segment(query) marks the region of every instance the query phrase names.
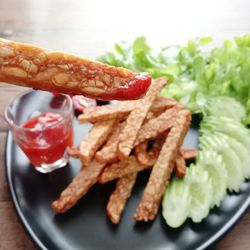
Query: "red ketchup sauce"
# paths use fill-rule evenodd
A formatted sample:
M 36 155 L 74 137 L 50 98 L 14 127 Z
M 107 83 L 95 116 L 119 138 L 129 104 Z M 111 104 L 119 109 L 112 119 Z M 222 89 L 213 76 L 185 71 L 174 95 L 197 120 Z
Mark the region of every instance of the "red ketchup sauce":
M 22 126 L 23 128 L 34 129 L 33 131 L 28 130 L 25 134 L 25 143 L 22 142 L 20 146 L 24 152 L 29 158 L 33 165 L 39 166 L 43 163 L 52 163 L 62 158 L 64 154 L 67 147 L 73 145 L 73 129 L 71 123 L 60 114 L 56 113 L 47 112 L 40 115 L 36 117 L 26 121 Z
M 115 90 L 108 91 L 99 95 L 97 99 L 104 100 L 133 100 L 138 99 L 144 96 L 149 88 L 151 83 L 152 78 L 149 74 L 145 73 L 138 73 L 134 79 L 123 86 L 113 89 Z

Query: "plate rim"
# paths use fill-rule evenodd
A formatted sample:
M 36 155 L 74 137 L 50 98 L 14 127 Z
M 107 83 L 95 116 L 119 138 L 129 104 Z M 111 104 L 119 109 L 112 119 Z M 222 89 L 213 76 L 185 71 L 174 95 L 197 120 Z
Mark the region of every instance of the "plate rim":
M 31 239 L 39 248 L 39 249 L 46 250 L 48 249 L 44 244 L 39 238 L 29 224 L 25 217 L 23 213 L 20 205 L 18 202 L 17 197 L 12 180 L 12 176 L 11 153 L 11 146 L 15 143 L 12 135 L 10 129 L 7 133 L 7 137 L 5 145 L 5 153 L 6 151 L 5 160 L 5 169 L 7 180 L 8 185 L 10 192 L 12 201 L 19 219 L 21 222 L 25 230 L 28 234 Z M 250 193 L 248 197 L 240 207 L 238 211 L 227 221 L 224 227 L 223 227 L 215 234 L 195 249 L 199 250 L 206 249 L 212 246 L 221 239 L 234 228 L 234 227 L 246 213 L 250 206 Z M 228 192 L 227 195 L 231 195 Z M 250 181 L 249 183 L 248 185 L 250 185 Z
M 11 167 L 12 169 L 11 162 L 11 153 L 10 155 L 12 143 L 14 142 L 13 137 L 10 130 L 7 132 L 7 136 L 5 146 L 5 150 L 6 154 L 5 159 L 5 171 L 7 179 L 8 187 L 11 195 L 11 199 L 14 205 L 15 209 L 16 212 L 20 221 L 23 226 L 23 227 L 28 234 L 30 238 L 39 248 L 39 249 L 46 250 L 48 249 L 43 243 L 37 236 L 29 224 L 24 215 L 17 199 L 17 195 L 16 195 L 12 181 L 12 177 L 11 172 L 12 174 Z

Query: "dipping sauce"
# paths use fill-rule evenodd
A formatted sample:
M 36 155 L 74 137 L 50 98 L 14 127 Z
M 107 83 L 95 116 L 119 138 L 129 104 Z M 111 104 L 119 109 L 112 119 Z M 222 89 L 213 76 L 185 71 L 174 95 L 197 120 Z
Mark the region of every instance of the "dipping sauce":
M 63 157 L 68 146 L 73 146 L 73 132 L 72 123 L 67 121 L 61 114 L 57 113 L 48 112 L 40 115 L 34 118 L 27 120 L 21 127 L 25 129 L 30 129 L 24 133 L 26 138 L 25 139 L 26 143 L 20 142 L 19 145 L 30 160 L 34 166 L 39 166 L 43 163 L 49 164 L 54 162 L 58 160 Z

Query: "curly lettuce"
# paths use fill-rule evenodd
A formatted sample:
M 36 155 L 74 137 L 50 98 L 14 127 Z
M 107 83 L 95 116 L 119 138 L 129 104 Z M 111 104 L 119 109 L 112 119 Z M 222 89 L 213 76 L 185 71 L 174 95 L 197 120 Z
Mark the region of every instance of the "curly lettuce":
M 229 96 L 234 98 L 242 104 L 247 109 L 247 115 L 243 123 L 250 125 L 250 34 L 245 35 L 236 37 L 234 40 L 225 40 L 222 45 L 211 50 L 206 49 L 206 46 L 212 42 L 212 38 L 206 37 L 189 40 L 185 46 L 168 46 L 163 48 L 157 53 L 147 44 L 145 36 L 136 38 L 132 44 L 125 42 L 115 44 L 114 51 L 108 52 L 98 59 L 101 61 L 113 65 L 127 68 L 137 72 L 142 71 L 150 73 L 154 79 L 166 75 L 169 79 L 169 85 L 162 91 L 162 95 L 172 97 L 183 103 L 193 112 L 201 112 L 209 97 L 218 96 Z

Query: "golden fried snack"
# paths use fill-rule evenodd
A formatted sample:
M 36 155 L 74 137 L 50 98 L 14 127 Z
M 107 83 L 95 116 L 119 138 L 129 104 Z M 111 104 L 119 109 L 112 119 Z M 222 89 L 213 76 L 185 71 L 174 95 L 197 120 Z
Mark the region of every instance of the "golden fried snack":
M 186 163 L 184 158 L 181 152 L 179 151 L 181 150 L 179 150 L 176 156 L 175 163 L 175 171 L 177 176 L 180 177 L 184 177 L 186 173 Z
M 150 154 L 147 150 L 148 145 L 148 141 L 144 141 L 135 147 L 135 155 L 138 162 L 144 166 L 148 166 L 149 162 L 153 166 L 156 160 L 156 158 Z
M 86 109 L 84 114 L 79 115 L 78 119 L 80 123 L 94 122 L 106 120 L 110 119 L 125 118 L 135 107 L 138 101 L 122 101 L 124 102 L 120 102 L 115 105 L 107 105 L 99 106 L 92 108 Z M 176 101 L 170 98 L 162 97 L 158 97 L 154 102 L 150 110 L 150 111 L 155 112 L 157 112 L 170 108 L 176 104 Z
M 125 124 L 125 122 L 121 123 L 118 123 L 114 129 L 114 130 L 106 144 L 95 154 L 95 159 L 100 162 L 103 163 L 109 164 L 117 161 L 118 160 L 117 147 L 118 145 L 120 132 L 121 132 Z
M 138 162 L 144 166 L 146 167 L 154 165 L 160 152 L 162 146 L 164 142 L 166 137 L 164 136 L 165 137 L 157 138 L 153 143 L 151 149 L 150 148 L 147 152 L 148 145 L 148 141 L 145 141 L 141 143 L 137 146 L 135 148 L 135 154 Z
M 106 121 L 104 121 L 95 123 L 91 129 L 87 134 L 81 143 L 78 148 L 79 153 L 79 157 L 83 163 L 87 166 L 90 162 L 98 149 L 107 141 L 108 137 L 117 121 L 114 119 Z
M 114 163 L 105 167 L 104 170 L 98 179 L 100 183 L 104 183 L 115 180 L 116 179 L 121 178 L 128 174 L 135 173 L 148 169 L 152 168 L 152 167 L 156 161 L 158 156 L 160 152 L 160 148 L 159 151 L 155 151 L 155 153 L 150 155 L 150 157 L 146 155 L 141 155 L 140 162 L 138 161 L 138 157 L 137 155 L 135 160 L 134 156 L 130 156 L 127 160 Z M 185 152 L 185 149 L 181 149 L 184 150 Z M 147 154 L 147 152 L 144 153 Z
M 166 84 L 168 79 L 164 78 L 160 78 L 154 82 L 151 86 L 147 94 L 147 95 L 137 102 L 136 108 L 130 113 L 126 121 L 126 124 L 121 133 L 119 137 L 118 152 L 118 158 L 121 160 L 127 159 L 129 155 L 134 146 L 134 143 L 141 126 L 150 108 L 162 89 Z
M 161 149 L 163 145 L 165 142 L 166 138 L 168 135 L 168 133 L 165 133 L 163 134 L 157 138 L 155 140 L 153 144 L 151 149 L 150 150 L 155 157 L 158 157 Z
M 159 208 L 162 197 L 167 185 L 174 166 L 174 161 L 180 146 L 181 145 L 190 125 L 191 116 L 190 112 L 186 110 L 181 110 L 176 118 L 175 126 L 171 129 L 161 150 L 160 154 L 152 170 L 150 177 L 143 194 L 142 198 L 136 211 L 134 215 L 135 220 L 140 221 L 148 221 L 154 219 Z
M 149 111 L 147 114 L 147 115 L 143 123 L 143 124 L 154 118 L 155 118 L 162 113 L 162 111 L 158 111 L 154 112 L 155 111 Z
M 79 152 L 77 148 L 77 147 L 74 146 L 67 149 L 69 150 L 67 151 L 69 155 L 70 156 L 74 158 L 79 158 Z
M 106 210 L 107 215 L 111 221 L 112 223 L 117 224 L 119 223 L 121 215 L 125 207 L 126 203 L 130 196 L 137 177 L 137 173 L 132 173 L 121 178 L 117 181 L 115 189 L 112 193 L 109 199 Z
M 105 167 L 102 173 L 99 177 L 98 179 L 99 183 L 104 183 L 123 177 L 132 173 L 135 173 L 143 170 L 149 167 L 150 166 L 144 166 L 138 163 L 135 156 L 134 157 L 133 155 L 126 159 L 127 160 L 117 162 L 112 164 Z
M 92 122 L 92 123 L 105 120 L 112 119 L 117 119 L 126 117 L 134 108 L 137 101 L 132 102 L 130 101 L 125 101 L 123 102 L 119 102 L 115 105 L 112 104 L 108 105 L 97 106 L 92 108 L 87 109 L 86 108 L 84 113 L 78 116 L 79 123 L 83 123 Z
M 75 205 L 79 199 L 83 197 L 88 191 L 97 181 L 99 176 L 105 165 L 95 161 L 94 161 L 88 166 L 83 168 L 81 172 L 77 175 L 65 190 L 63 191 L 58 199 L 52 203 L 52 207 L 56 213 L 63 213 L 65 212 Z
M 69 94 L 79 94 L 96 99 L 109 100 L 115 99 L 120 100 L 138 99 L 144 95 L 149 87 L 151 82 L 151 77 L 145 73 L 135 73 L 123 68 L 108 65 L 70 54 L 56 51 L 50 51 L 30 44 L 26 44 L 2 39 L 0 39 L 0 80 L 9 83 L 33 88 L 37 89 Z
M 178 106 L 180 105 L 176 105 L 171 108 L 167 110 L 157 117 L 152 119 L 148 121 L 144 124 L 142 126 L 138 133 L 136 140 L 134 144 L 136 146 L 140 144 L 141 142 L 152 139 L 158 136 L 162 133 L 170 129 L 173 125 L 178 114 L 182 107 Z
M 197 150 L 193 148 L 185 148 L 180 150 L 182 155 L 185 160 L 194 160 L 192 159 L 196 158 L 197 154 Z

